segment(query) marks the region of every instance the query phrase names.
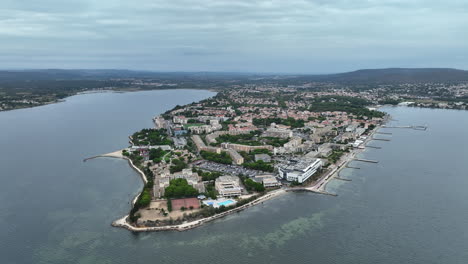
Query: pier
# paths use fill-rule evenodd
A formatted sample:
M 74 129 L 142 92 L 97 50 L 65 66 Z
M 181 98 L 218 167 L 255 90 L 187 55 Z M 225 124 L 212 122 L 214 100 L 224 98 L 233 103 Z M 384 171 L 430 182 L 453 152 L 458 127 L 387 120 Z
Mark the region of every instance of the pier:
M 390 126 L 382 125 L 382 128 L 411 128 L 414 126 Z
M 390 139 L 377 138 L 373 138 L 370 140 L 384 141 L 390 141 Z
M 368 148 L 380 149 L 383 147 L 371 146 L 364 146 Z
M 377 163 L 379 162 L 374 160 L 370 160 L 364 159 L 355 158 L 352 160 L 363 162 L 373 163 Z
M 375 132 L 375 134 L 379 134 L 388 135 L 392 135 L 392 133 L 386 132 Z
M 347 179 L 339 177 L 335 177 L 335 179 L 345 181 L 353 181 L 351 179 Z
M 390 126 L 382 125 L 382 128 L 405 128 L 417 130 L 423 130 L 423 131 L 427 130 L 427 125 L 415 125 L 399 126 Z
M 345 165 L 345 168 L 354 169 L 359 169 L 361 168 L 347 165 L 346 167 Z
M 314 187 L 297 187 L 293 188 L 285 189 L 285 191 L 290 192 L 290 191 L 297 192 L 310 192 L 318 194 L 328 195 L 333 196 L 338 196 L 338 194 L 335 194 L 324 191 L 314 189 Z

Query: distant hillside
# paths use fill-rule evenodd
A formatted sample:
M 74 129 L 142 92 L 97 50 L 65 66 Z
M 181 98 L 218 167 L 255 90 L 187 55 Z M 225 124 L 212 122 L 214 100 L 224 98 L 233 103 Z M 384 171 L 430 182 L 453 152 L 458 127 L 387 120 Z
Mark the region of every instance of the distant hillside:
M 147 77 L 149 77 L 154 73 L 141 71 L 117 70 L 73 70 L 51 69 L 45 69 L 43 70 L 4 70 L 0 71 L 0 82 L 24 81 L 53 80 L 94 80 L 116 78 Z
M 31 70 L 0 70 L 0 82 L 33 81 L 49 81 L 53 80 L 57 81 L 84 80 L 105 80 L 114 79 L 137 78 L 142 78 L 168 80 L 207 80 L 209 79 L 216 80 L 251 77 L 258 74 L 246 73 L 212 72 L 163 72 L 141 71 L 126 70 L 104 69 L 72 69 L 68 70 L 60 69 L 35 69 Z
M 55 69 L 33 70 L 0 70 L 0 83 L 15 82 L 46 81 L 61 81 L 94 80 L 125 79 L 133 78 L 186 81 L 202 81 L 251 80 L 249 81 L 281 80 L 287 83 L 293 81 L 315 81 L 349 83 L 381 83 L 424 82 L 447 82 L 468 81 L 468 71 L 446 68 L 390 68 L 386 69 L 365 69 L 343 73 L 319 75 L 288 75 L 244 73 L 214 72 L 159 72 L 143 71 L 121 70 L 103 70 L 83 69 L 69 70 Z
M 309 76 L 310 80 L 340 82 L 378 83 L 413 82 L 445 82 L 468 81 L 468 71 L 446 68 L 390 68 L 386 69 L 364 69 L 351 72 L 326 75 L 317 75 Z

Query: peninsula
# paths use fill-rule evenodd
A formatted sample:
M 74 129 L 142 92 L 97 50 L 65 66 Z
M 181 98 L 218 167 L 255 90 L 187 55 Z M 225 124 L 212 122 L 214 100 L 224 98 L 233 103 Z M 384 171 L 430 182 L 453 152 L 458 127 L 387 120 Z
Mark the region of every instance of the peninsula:
M 387 116 L 382 112 L 375 110 L 375 102 L 358 93 L 337 93 L 310 91 L 295 87 L 277 87 L 273 85 L 252 86 L 227 89 L 208 99 L 183 106 L 178 106 L 154 118 L 154 127 L 144 129 L 131 135 L 128 148 L 101 156 L 127 159 L 132 167 L 139 172 L 145 184 L 142 191 L 133 201 L 130 214 L 116 221 L 112 225 L 135 231 L 187 230 L 231 213 L 239 211 L 289 191 L 309 191 L 327 195 L 325 185 L 360 152 L 373 137 L 375 132 L 386 120 Z

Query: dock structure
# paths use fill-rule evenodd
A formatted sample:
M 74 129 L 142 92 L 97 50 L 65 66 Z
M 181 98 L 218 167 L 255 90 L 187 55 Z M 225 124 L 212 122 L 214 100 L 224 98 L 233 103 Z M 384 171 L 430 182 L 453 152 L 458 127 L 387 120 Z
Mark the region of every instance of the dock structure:
M 374 160 L 362 159 L 358 158 L 354 158 L 353 160 L 363 162 L 374 163 L 378 163 L 378 161 Z
M 382 128 L 411 128 L 414 126 L 392 126 L 382 125 Z
M 285 189 L 285 191 L 290 192 L 310 192 L 318 194 L 328 195 L 333 196 L 338 196 L 338 194 L 330 193 L 322 190 L 318 190 L 312 187 L 297 187 L 293 188 Z
M 414 126 L 413 129 L 418 130 L 423 130 L 423 131 L 427 130 L 427 126 L 425 125 L 423 126 Z
M 427 130 L 427 125 L 415 125 L 399 126 L 392 126 L 382 125 L 382 128 L 405 128 L 417 130 L 423 130 L 423 131 Z
M 388 135 L 392 135 L 392 133 L 386 132 L 375 132 L 375 134 L 379 134 Z
M 345 168 L 354 169 L 359 169 L 361 168 L 347 165 L 346 167 L 345 165 Z
M 351 181 L 353 180 L 339 177 L 335 177 L 335 179 L 345 181 Z
M 384 141 L 390 141 L 390 139 L 378 138 L 374 138 L 374 137 L 370 140 Z
M 383 147 L 373 146 L 366 145 L 365 147 L 369 148 L 380 149 Z

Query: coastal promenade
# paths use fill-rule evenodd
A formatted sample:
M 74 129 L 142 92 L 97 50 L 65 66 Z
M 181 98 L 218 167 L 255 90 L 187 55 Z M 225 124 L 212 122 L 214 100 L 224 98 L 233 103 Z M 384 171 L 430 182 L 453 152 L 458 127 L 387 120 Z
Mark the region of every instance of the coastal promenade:
M 325 174 L 318 180 L 309 186 L 303 187 L 293 187 L 284 190 L 287 191 L 307 191 L 322 194 L 328 195 L 337 196 L 337 194 L 330 193 L 326 191 L 326 185 L 333 179 L 339 177 L 339 173 L 342 169 L 347 168 L 349 163 L 354 160 L 363 160 L 361 159 L 356 159 L 357 155 L 365 151 L 365 147 L 361 148 L 354 149 L 341 158 L 339 164 L 335 165 L 330 165 L 333 166 L 332 170 Z M 381 128 L 386 128 L 383 126 L 379 127 L 376 127 L 369 135 L 362 145 L 365 146 L 372 140 L 376 140 L 373 137 L 378 131 Z M 376 161 L 371 161 L 372 163 L 376 163 Z

